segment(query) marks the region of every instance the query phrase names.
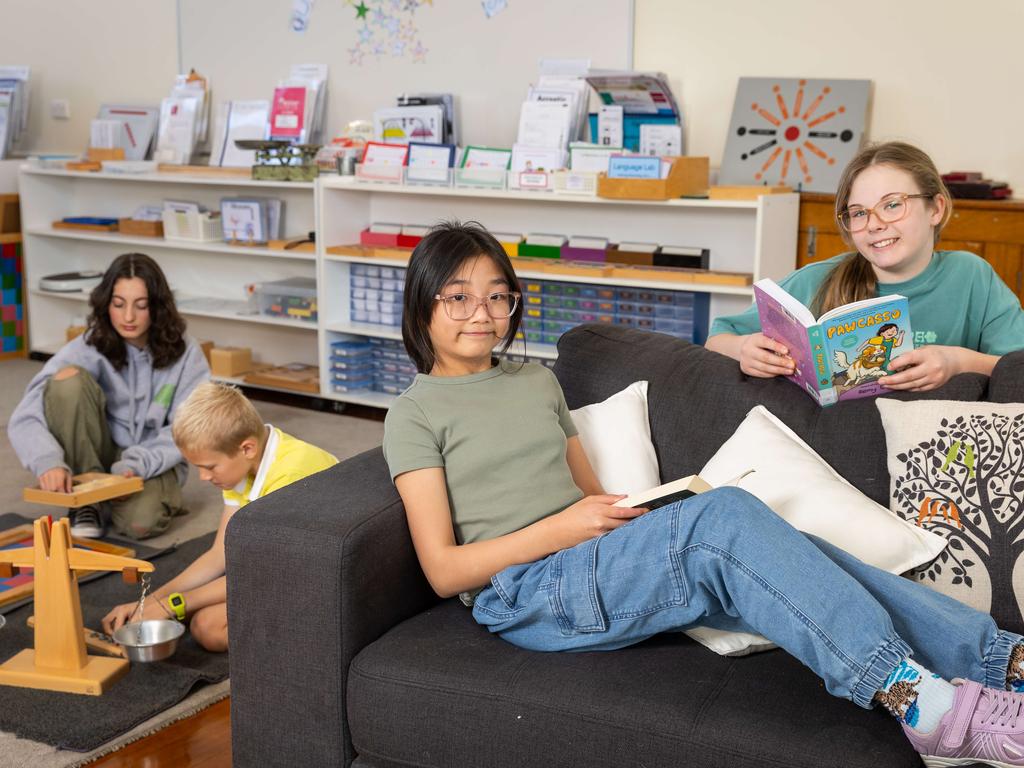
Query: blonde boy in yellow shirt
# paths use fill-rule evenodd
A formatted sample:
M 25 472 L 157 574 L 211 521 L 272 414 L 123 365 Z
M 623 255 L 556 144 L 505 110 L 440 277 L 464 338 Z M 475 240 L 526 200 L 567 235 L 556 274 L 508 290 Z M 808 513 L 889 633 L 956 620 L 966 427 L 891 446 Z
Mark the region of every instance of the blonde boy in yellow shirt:
M 104 631 L 111 633 L 127 622 L 168 617 L 187 620 L 193 637 L 208 651 L 225 651 L 228 647 L 224 538 L 227 523 L 238 509 L 249 502 L 338 463 L 334 456 L 263 422 L 252 403 L 235 387 L 209 382 L 196 387 L 177 411 L 172 428 L 174 441 L 184 457 L 196 467 L 202 480 L 211 482 L 223 491 L 224 508 L 215 539 L 210 548 L 174 579 L 153 592 L 141 617 L 137 613 L 137 602 L 116 605 L 103 619 Z

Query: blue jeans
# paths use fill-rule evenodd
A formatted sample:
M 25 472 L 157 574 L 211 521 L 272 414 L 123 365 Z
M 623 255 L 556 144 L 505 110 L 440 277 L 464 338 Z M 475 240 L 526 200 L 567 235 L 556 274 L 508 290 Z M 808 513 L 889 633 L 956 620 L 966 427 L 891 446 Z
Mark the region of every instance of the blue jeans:
M 867 707 L 891 670 L 909 655 L 943 678 L 964 677 L 1002 690 L 1011 651 L 1023 638 L 998 629 L 991 617 L 917 583 L 869 565 L 815 537 L 801 534 L 749 493 L 735 488 L 721 488 L 646 514 L 609 533 L 529 564 L 512 566 L 495 575 L 476 599 L 473 611 L 475 620 L 511 643 L 531 650 L 609 650 L 631 645 L 664 631 L 680 631 L 696 626 L 760 633 L 815 671 L 831 693 Z

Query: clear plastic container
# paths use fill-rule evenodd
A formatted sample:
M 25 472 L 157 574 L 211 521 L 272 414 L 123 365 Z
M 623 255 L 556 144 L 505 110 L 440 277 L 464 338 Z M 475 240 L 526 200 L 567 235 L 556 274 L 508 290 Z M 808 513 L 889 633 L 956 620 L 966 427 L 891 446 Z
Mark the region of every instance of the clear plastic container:
M 254 297 L 262 314 L 275 317 L 297 319 L 311 323 L 317 321 L 317 297 L 316 282 L 315 278 L 296 277 L 278 281 L 259 283 L 250 286 L 250 291 Z

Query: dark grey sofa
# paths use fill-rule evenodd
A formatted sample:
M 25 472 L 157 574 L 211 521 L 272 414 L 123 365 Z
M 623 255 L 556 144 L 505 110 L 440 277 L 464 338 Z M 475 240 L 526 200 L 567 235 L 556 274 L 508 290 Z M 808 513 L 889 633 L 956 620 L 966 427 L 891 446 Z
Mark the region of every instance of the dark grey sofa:
M 831 697 L 811 672 L 780 650 L 735 660 L 717 656 L 682 635 L 663 635 L 635 647 L 609 653 L 545 654 L 519 650 L 477 626 L 461 603 L 434 597 L 420 571 L 408 533 L 403 509 L 378 448 L 249 505 L 232 520 L 227 533 L 233 757 L 235 766 L 449 766 L 724 767 L 919 766 L 893 718 Z M 610 326 L 589 325 L 563 335 L 555 370 L 571 408 L 600 401 L 640 378 L 649 380 L 650 421 L 664 481 L 698 471 L 756 404 L 765 404 L 865 494 L 887 505 L 888 483 L 882 426 L 872 399 L 821 409 L 789 382 L 745 378 L 734 361 L 670 337 Z M 915 397 L 1024 402 L 1024 352 L 1003 359 L 992 376 L 961 375 L 939 390 Z

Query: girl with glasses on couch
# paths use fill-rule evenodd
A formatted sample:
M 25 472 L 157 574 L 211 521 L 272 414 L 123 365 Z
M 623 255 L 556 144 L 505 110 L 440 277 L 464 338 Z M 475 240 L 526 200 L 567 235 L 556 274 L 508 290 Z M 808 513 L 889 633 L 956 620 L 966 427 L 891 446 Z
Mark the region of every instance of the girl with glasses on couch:
M 942 230 L 952 215 L 952 200 L 933 162 L 923 151 L 905 143 L 891 142 L 866 146 L 844 169 L 836 194 L 835 209 L 843 240 L 855 251 L 801 267 L 778 283 L 783 289 L 810 308 L 815 317 L 844 304 L 881 295 L 899 294 L 908 297 L 917 348 L 891 361 L 891 373 L 878 381 L 893 390 L 924 391 L 939 387 L 958 372 L 990 373 L 1001 355 L 1024 348 L 1024 316 L 1019 299 L 982 258 L 964 251 L 934 251 Z M 764 377 L 793 374 L 795 367 L 785 345 L 762 334 L 756 305 L 737 315 L 716 318 L 705 347 L 737 359 L 746 375 Z
M 450 223 L 434 228 L 414 250 L 406 275 L 402 339 L 419 372 L 412 386 L 394 401 L 385 420 L 384 454 L 404 506 L 417 558 L 432 588 L 442 597 L 460 596 L 478 623 L 515 645 L 535 651 L 610 650 L 638 643 L 656 634 L 702 626 L 762 634 L 813 669 L 831 693 L 868 708 L 879 702 L 898 718 L 912 744 L 931 766 L 988 761 L 993 765 L 1024 765 L 1024 695 L 1011 691 L 1024 678 L 1024 637 L 998 629 L 991 617 L 921 585 L 865 564 L 822 540 L 800 533 L 745 490 L 724 487 L 651 511 L 613 506 L 624 497 L 604 492 L 584 452 L 557 380 L 547 368 L 536 364 L 512 364 L 494 355 L 507 351 L 519 328 L 522 312 L 517 278 L 501 245 L 479 225 Z

